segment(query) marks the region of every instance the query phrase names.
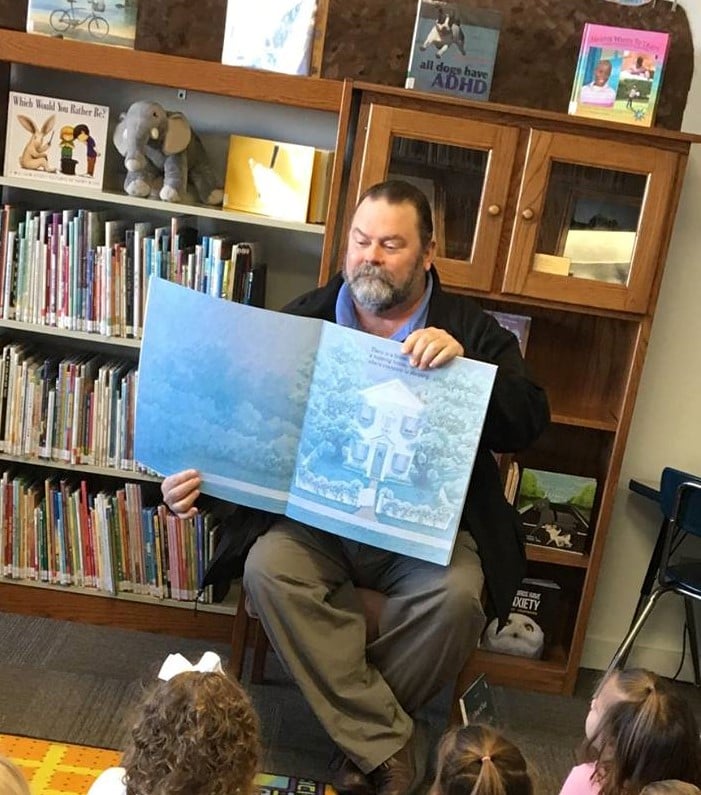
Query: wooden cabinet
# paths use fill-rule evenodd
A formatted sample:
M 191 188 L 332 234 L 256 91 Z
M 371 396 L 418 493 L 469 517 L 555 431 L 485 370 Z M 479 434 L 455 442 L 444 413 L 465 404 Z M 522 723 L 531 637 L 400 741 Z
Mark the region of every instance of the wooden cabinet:
M 137 99 L 155 99 L 168 109 L 182 110 L 203 139 L 214 165 L 223 180 L 229 134 L 239 133 L 334 149 L 341 133 L 344 84 L 332 81 L 293 77 L 156 54 L 29 35 L 0 29 L 0 107 L 5 108 L 10 90 L 110 106 L 110 135 L 121 111 Z M 296 295 L 315 286 L 325 238 L 323 225 L 284 221 L 202 205 L 177 204 L 128 196 L 122 190 L 121 158 L 109 141 L 100 156 L 105 158 L 105 177 L 102 189 L 29 178 L 0 177 L 2 202 L 28 210 L 70 211 L 73 207 L 103 211 L 104 218 L 144 221 L 166 228 L 175 216 L 203 234 L 224 233 L 238 240 L 260 240 L 268 266 L 267 304 L 275 309 Z M 0 599 L 3 609 L 41 613 L 51 617 L 70 618 L 221 640 L 230 636 L 233 605 L 204 605 L 196 616 L 191 604 L 135 593 L 118 593 L 116 599 L 94 587 L 54 586 L 23 579 L 23 567 L 11 565 L 0 573 Z M 0 319 L 1 347 L 13 342 L 43 356 L 99 357 L 137 366 L 139 340 L 89 333 L 73 323 L 70 328 L 20 322 L 10 313 Z M 112 466 L 86 464 L 83 457 L 18 454 L 14 449 L 0 451 L 0 471 L 16 471 L 41 484 L 49 477 L 83 479 L 94 489 L 112 492 L 128 481 L 140 482 L 153 505 L 159 500 L 158 479 Z M 5 136 L 4 123 L 0 132 L 0 150 Z M 0 545 L 7 540 L 0 528 Z
M 532 317 L 526 360 L 533 377 L 548 390 L 553 422 L 532 448 L 515 456 L 520 466 L 597 478 L 597 492 L 586 552 L 578 554 L 551 547 L 527 545 L 530 576 L 555 580 L 561 588 L 559 619 L 541 661 L 478 651 L 472 672 L 487 670 L 494 681 L 553 692 L 571 692 L 574 687 L 654 309 L 690 144 L 701 139 L 697 136 L 600 124 L 564 115 L 478 103 L 463 103 L 426 94 L 355 83 L 353 104 L 357 114 L 350 126 L 356 131 L 343 201 L 339 205 L 334 251 L 342 252 L 353 208 L 362 189 L 389 176 L 406 178 L 423 188 L 433 203 L 437 244 L 436 266 L 446 287 L 477 297 L 485 308 L 517 313 Z M 328 277 L 333 263 L 324 260 L 321 275 Z

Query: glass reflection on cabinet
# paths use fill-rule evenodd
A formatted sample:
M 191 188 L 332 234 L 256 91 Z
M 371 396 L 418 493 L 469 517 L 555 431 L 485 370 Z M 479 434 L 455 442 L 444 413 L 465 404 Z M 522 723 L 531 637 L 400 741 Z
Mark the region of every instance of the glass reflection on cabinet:
M 394 136 L 388 172 L 389 178 L 403 179 L 417 185 L 427 196 L 432 206 L 438 257 L 467 261 L 472 260 L 474 242 L 489 156 L 487 151 L 396 136 Z
M 628 285 L 648 175 L 578 165 L 555 161 L 552 165 L 539 231 L 538 243 L 533 266 L 534 270 L 572 277 Z

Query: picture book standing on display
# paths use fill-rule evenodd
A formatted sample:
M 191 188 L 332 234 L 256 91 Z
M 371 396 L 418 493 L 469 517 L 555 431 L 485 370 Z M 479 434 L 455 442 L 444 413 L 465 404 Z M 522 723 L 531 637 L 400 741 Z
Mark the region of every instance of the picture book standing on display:
M 489 97 L 497 49 L 501 19 L 500 12 L 494 9 L 483 9 L 475 8 L 464 0 L 418 0 L 417 11 L 405 88 L 441 93 L 464 99 L 487 101 Z
M 654 120 L 670 39 L 668 33 L 585 23 L 568 110 L 570 114 L 651 127 Z

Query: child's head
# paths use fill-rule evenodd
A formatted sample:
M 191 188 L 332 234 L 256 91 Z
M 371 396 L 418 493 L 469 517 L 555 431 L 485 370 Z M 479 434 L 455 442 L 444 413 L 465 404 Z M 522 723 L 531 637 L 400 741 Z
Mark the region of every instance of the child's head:
M 653 673 L 640 669 L 615 671 L 605 677 L 595 693 L 586 722 L 587 754 L 596 764 L 596 776 L 602 795 L 624 792 L 634 795 L 645 785 L 651 782 L 671 778 L 677 778 L 698 784 L 701 780 L 701 759 L 698 726 L 688 703 L 679 697 L 665 681 Z
M 19 768 L 9 759 L 0 756 L 0 795 L 30 795 L 30 790 L 27 782 Z
M 223 673 L 188 671 L 156 684 L 141 705 L 122 763 L 125 769 L 128 795 L 143 793 L 154 795 L 228 795 L 235 793 L 249 795 L 253 789 L 253 780 L 259 768 L 260 751 L 258 718 L 248 697 L 238 682 Z
M 601 86 L 605 85 L 611 75 L 612 67 L 611 61 L 607 59 L 602 59 L 597 64 L 594 70 L 594 85 Z
M 641 791 L 640 795 L 701 795 L 701 790 L 696 786 L 692 784 L 674 779 L 668 779 L 651 783 L 645 786 Z
M 526 762 L 517 747 L 489 726 L 476 724 L 447 731 L 441 740 L 438 751 L 437 771 L 430 795 L 532 795 L 532 785 Z

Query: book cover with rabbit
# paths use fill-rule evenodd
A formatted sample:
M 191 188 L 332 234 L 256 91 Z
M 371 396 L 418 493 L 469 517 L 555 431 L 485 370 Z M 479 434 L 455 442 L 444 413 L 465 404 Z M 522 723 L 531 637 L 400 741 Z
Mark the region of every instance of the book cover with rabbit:
M 79 101 L 11 91 L 9 96 L 3 176 L 89 186 L 98 190 L 102 188 L 108 124 L 109 109 L 105 106 Z

